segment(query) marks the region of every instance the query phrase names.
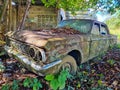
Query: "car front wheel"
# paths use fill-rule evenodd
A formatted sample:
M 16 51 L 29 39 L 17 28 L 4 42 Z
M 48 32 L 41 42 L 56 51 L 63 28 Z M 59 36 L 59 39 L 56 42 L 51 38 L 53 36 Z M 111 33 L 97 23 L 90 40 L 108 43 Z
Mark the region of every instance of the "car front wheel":
M 77 70 L 77 65 L 75 60 L 72 56 L 68 55 L 64 57 L 59 67 L 59 71 L 62 70 L 63 70 L 67 69 L 71 74 L 75 74 Z

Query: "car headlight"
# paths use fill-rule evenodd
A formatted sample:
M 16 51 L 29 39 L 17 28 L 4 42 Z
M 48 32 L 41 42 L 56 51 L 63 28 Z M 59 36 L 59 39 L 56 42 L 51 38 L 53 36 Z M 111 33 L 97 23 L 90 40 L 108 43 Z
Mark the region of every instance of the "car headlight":
M 43 57 L 40 51 L 38 51 L 37 54 L 37 61 L 39 61 L 43 59 L 42 57 Z
M 35 48 L 34 47 L 30 47 L 29 50 L 29 54 L 28 55 L 36 61 L 39 61 L 37 62 L 41 61 L 45 62 L 46 60 L 45 53 L 43 49 Z
M 39 62 L 40 61 L 45 62 L 46 61 L 46 57 L 45 52 L 43 49 L 36 47 L 23 43 L 17 42 L 17 43 L 13 41 L 14 42 L 11 42 L 13 48 L 16 47 L 16 49 L 17 49 L 21 52 L 29 57 L 31 57 L 34 61 L 38 61 Z
M 29 50 L 29 56 L 34 59 L 35 59 L 36 55 L 36 50 L 34 48 L 30 47 Z

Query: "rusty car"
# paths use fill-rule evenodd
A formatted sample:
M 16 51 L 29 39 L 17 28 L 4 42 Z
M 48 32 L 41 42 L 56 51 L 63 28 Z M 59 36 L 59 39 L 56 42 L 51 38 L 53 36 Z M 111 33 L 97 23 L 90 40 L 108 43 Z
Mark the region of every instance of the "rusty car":
M 77 68 L 80 64 L 85 62 L 93 58 L 106 51 L 109 47 L 110 46 L 116 44 L 117 40 L 117 38 L 115 35 L 111 35 L 107 26 L 105 23 L 94 20 L 86 19 L 70 19 L 68 20 L 64 20 L 59 23 L 57 27 L 49 30 L 44 29 L 34 30 L 21 30 L 14 32 L 8 34 L 7 36 L 9 40 L 9 43 L 5 46 L 5 50 L 11 55 L 16 58 L 19 62 L 29 70 L 42 76 L 48 74 L 52 73 L 56 73 L 60 71 L 62 69 L 68 68 L 71 73 L 75 73 L 77 70 Z

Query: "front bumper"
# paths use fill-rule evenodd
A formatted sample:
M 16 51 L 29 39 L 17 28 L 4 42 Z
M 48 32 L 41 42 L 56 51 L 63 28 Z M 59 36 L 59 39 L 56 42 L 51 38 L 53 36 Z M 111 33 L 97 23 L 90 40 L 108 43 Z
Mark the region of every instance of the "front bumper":
M 9 54 L 11 55 L 24 65 L 28 70 L 32 71 L 37 74 L 41 76 L 43 76 L 47 74 L 54 73 L 56 72 L 58 68 L 56 67 L 63 61 L 61 60 L 57 60 L 48 64 L 41 66 L 34 61 L 29 59 L 28 57 L 13 49 L 10 47 L 6 46 L 4 47 L 5 49 L 8 53 Z

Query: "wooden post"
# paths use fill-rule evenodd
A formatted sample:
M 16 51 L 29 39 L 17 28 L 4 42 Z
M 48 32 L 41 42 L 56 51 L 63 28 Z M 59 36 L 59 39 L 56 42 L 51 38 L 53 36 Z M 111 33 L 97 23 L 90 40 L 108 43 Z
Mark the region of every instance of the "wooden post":
M 9 0 L 9 31 L 13 30 L 12 29 L 12 0 Z
M 9 1 L 7 0 L 5 0 L 2 13 L 0 17 L 0 24 L 3 20 L 3 18 L 5 14 Z
M 0 17 L 0 32 L 5 32 L 3 31 L 2 30 L 3 22 L 4 18 L 7 8 L 9 1 L 7 0 L 4 2 L 3 10 L 2 8 L 2 13 Z
M 14 7 L 13 6 L 13 11 L 12 15 L 14 19 L 13 20 L 13 25 L 12 23 L 13 29 L 14 32 L 16 29 L 16 24 L 17 20 L 16 17 L 17 19 L 16 14 L 17 16 L 16 12 L 16 8 Z

